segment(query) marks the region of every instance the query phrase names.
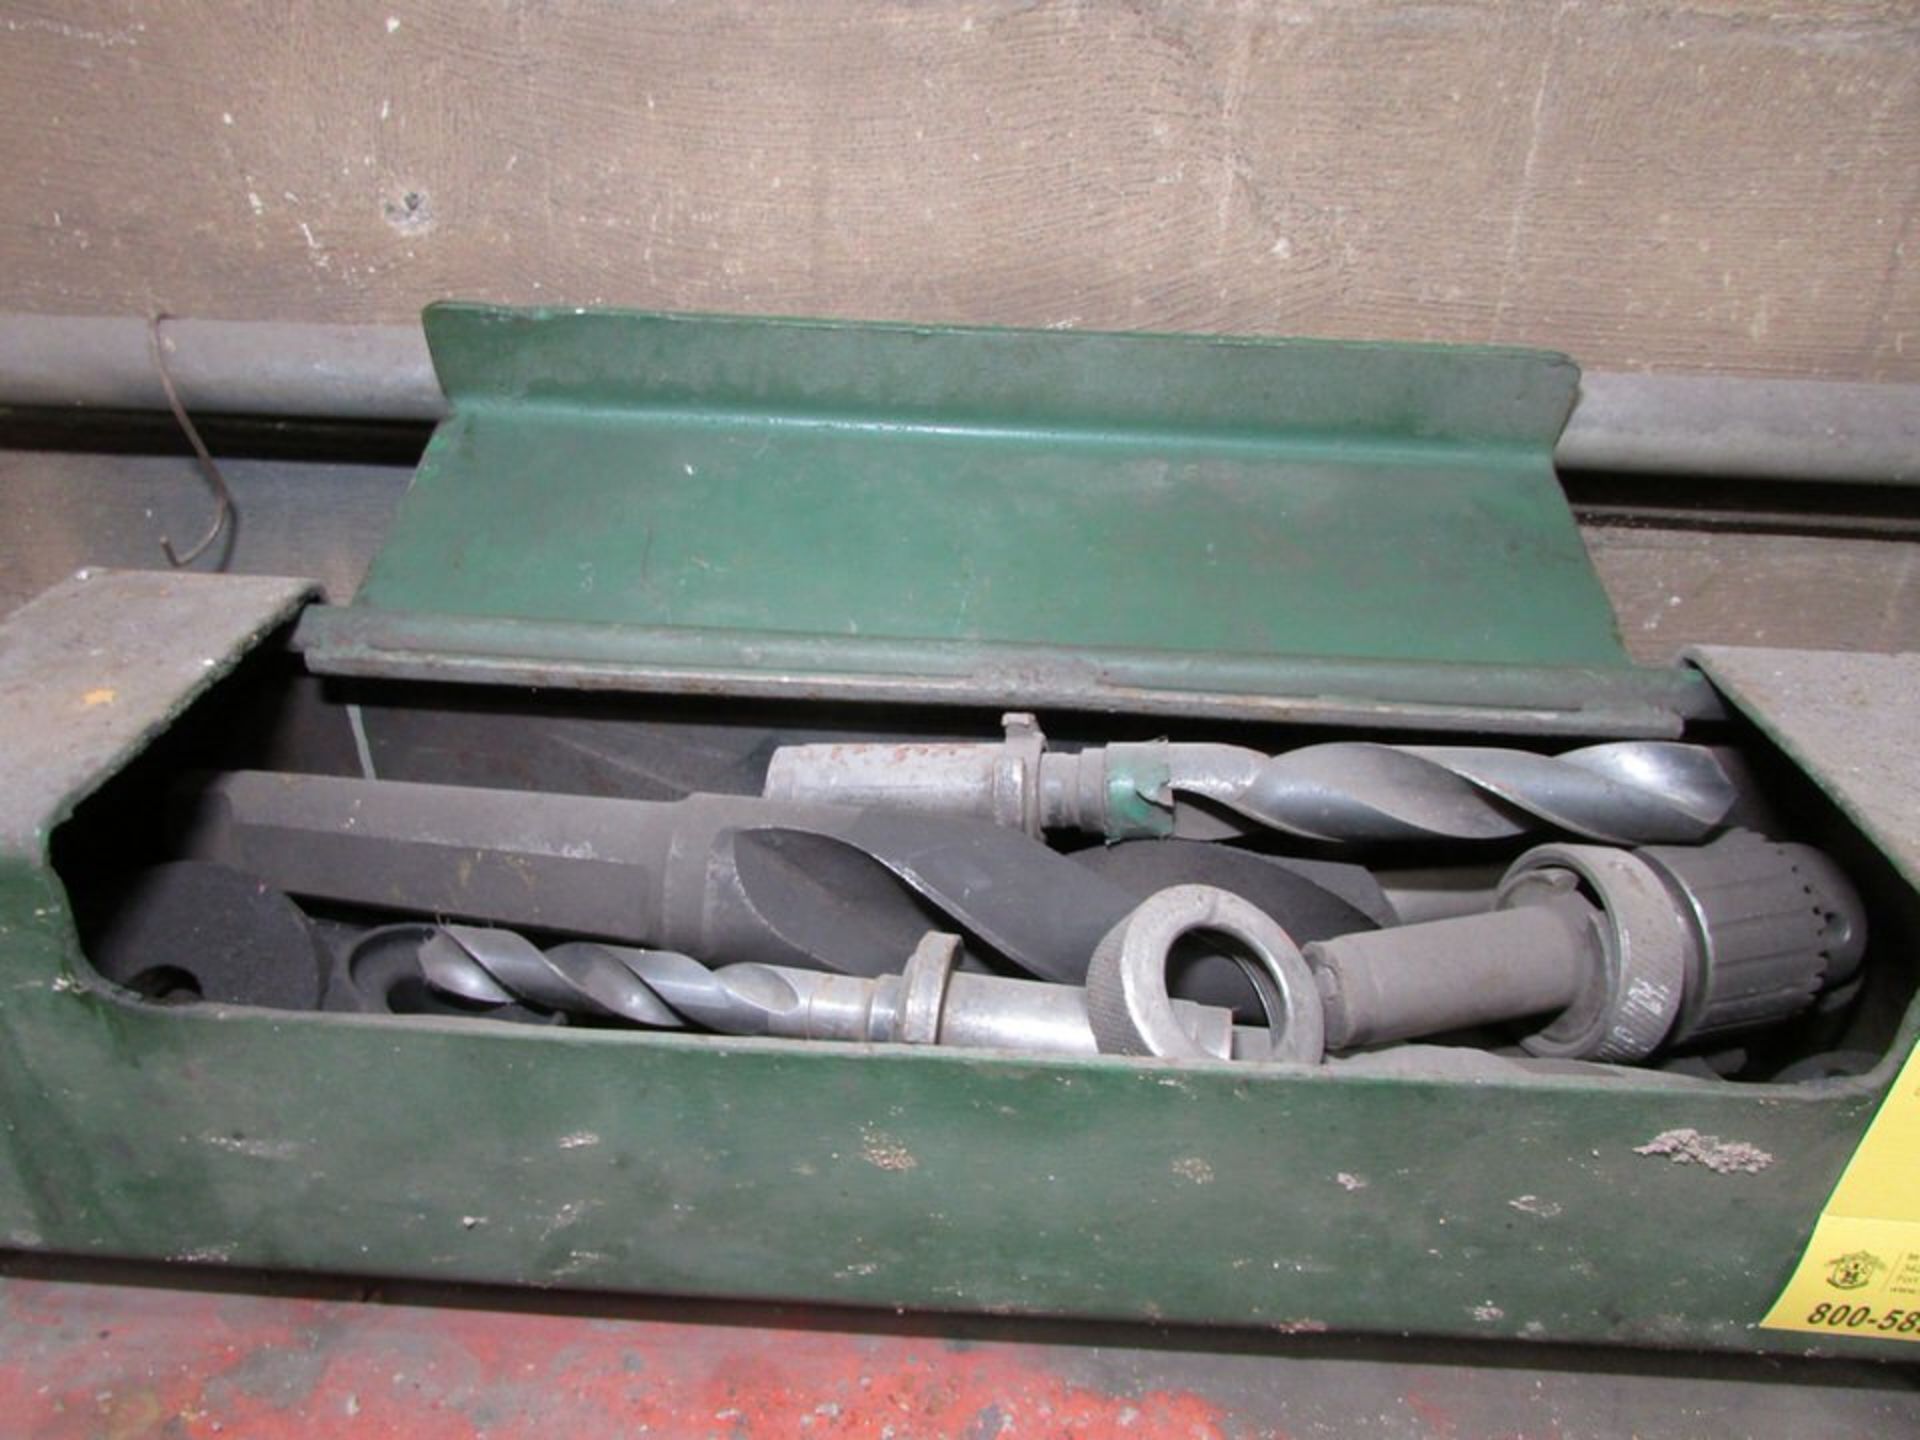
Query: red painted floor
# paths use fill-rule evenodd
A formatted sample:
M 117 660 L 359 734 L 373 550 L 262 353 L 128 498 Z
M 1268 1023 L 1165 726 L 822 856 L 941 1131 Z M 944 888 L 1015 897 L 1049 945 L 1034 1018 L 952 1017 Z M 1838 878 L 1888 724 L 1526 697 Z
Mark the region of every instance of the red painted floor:
M 323 1425 L 362 1434 L 462 1440 L 477 1436 L 803 1434 L 863 1440 L 915 1434 L 1224 1435 L 1228 1424 L 1220 1406 L 1190 1392 L 1165 1389 L 1118 1397 L 1070 1382 L 1018 1345 L 961 1351 L 938 1340 L 777 1329 L 753 1330 L 659 1321 L 599 1322 L 564 1316 L 369 1306 L 154 1292 L 103 1294 L 92 1288 L 16 1281 L 5 1293 L 9 1359 L 0 1377 L 0 1408 L 36 1437 L 175 1435 L 307 1436 Z
M 1846 1435 L 1885 1440 L 1920 1432 L 1920 1396 L 1913 1373 L 1884 1367 L 1397 1342 L 1146 1330 L 478 1291 L 436 1292 L 434 1304 L 363 1299 L 351 1283 L 278 1281 L 198 1270 L 62 1271 L 58 1263 L 15 1257 L 0 1280 L 0 1434 L 43 1440 L 192 1440 L 196 1437 L 401 1436 L 438 1440 L 637 1436 L 977 1437 L 1246 1436 L 1516 1437 Z

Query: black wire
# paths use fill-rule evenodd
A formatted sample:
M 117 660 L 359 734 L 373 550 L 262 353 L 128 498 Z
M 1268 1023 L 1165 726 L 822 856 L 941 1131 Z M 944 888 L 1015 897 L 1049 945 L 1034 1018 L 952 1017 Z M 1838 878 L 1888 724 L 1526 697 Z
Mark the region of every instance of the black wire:
M 234 512 L 234 500 L 223 475 L 180 399 L 166 364 L 160 332 L 161 323 L 168 318 L 164 313 L 156 313 L 149 319 L 148 336 L 153 363 L 171 412 L 188 440 L 216 497 L 217 507 L 210 527 L 202 538 L 183 555 L 177 553 L 169 538 L 162 534 L 160 545 L 171 566 L 177 569 L 191 565 L 219 538 Z

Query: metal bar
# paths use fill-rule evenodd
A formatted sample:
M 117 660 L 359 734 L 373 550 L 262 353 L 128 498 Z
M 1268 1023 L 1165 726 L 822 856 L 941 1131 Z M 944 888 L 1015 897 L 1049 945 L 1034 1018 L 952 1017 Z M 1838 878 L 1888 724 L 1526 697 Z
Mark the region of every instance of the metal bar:
M 1582 379 L 1580 399 L 1555 451 L 1562 470 L 1848 483 L 1920 485 L 1920 385 L 1589 372 Z M 188 409 L 213 413 L 434 421 L 448 412 L 419 327 L 169 319 L 163 328 L 171 370 Z M 148 352 L 144 318 L 0 314 L 0 406 L 158 410 L 166 403 Z
M 426 421 L 439 419 L 448 411 L 419 327 L 166 319 L 160 324 L 168 369 L 188 410 L 224 414 Z M 16 314 L 0 316 L 0 406 L 165 410 L 166 400 L 150 351 L 147 319 Z
M 1808 482 L 1920 485 L 1920 385 L 1601 372 L 1584 375 L 1579 400 L 1555 450 L 1556 465 L 1565 470 L 1683 475 Z
M 1090 649 L 1066 659 L 1050 646 L 844 636 L 829 650 L 813 635 L 487 618 L 328 606 L 312 608 L 292 641 L 315 673 L 652 693 L 711 694 L 820 699 L 885 699 L 907 703 L 1077 709 L 1444 731 L 1503 729 L 1513 733 L 1619 738 L 1677 737 L 1686 720 L 1718 718 L 1723 712 L 1710 687 L 1689 671 L 1614 667 L 1495 665 L 1197 654 L 1184 661 L 1185 688 L 1166 686 L 1153 676 L 1151 651 Z

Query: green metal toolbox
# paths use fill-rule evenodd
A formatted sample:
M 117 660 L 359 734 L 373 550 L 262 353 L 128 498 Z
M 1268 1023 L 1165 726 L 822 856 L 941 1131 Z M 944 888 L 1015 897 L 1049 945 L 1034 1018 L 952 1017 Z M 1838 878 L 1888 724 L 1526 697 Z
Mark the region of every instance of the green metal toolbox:
M 334 607 L 297 579 L 84 572 L 0 625 L 0 1232 L 13 1247 L 387 1275 L 987 1312 L 1736 1348 L 1893 1348 L 1852 1333 L 1819 1338 L 1757 1329 L 1912 1043 L 1920 762 L 1906 714 L 1920 680 L 1916 658 L 1712 649 L 1673 671 L 1630 665 L 1553 475 L 1550 452 L 1578 384 L 1570 362 L 1529 351 L 974 330 L 446 307 L 426 317 L 436 363 L 452 404 L 360 595 Z M 1738 746 L 1777 812 L 1841 860 L 1867 897 L 1874 930 L 1863 995 L 1817 1041 L 1881 1057 L 1862 1075 L 1774 1084 L 1600 1071 L 1512 1078 L 999 1054 L 146 1002 L 98 979 L 81 947 L 90 892 L 117 866 L 167 853 L 169 787 L 193 769 L 239 765 L 656 798 L 648 735 L 698 732 L 716 788 L 752 789 L 758 726 L 854 736 L 984 733 L 1002 708 L 1038 710 L 1066 737 L 1221 737 L 1270 748 L 1320 735 L 1496 738 L 1519 745 L 1704 734 Z

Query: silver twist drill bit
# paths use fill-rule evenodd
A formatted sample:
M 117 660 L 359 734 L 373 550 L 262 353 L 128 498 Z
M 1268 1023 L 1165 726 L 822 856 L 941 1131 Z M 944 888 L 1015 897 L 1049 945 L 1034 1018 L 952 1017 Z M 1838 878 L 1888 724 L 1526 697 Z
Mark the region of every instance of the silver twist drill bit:
M 546 1010 L 659 1028 L 681 1028 L 685 1014 L 701 1009 L 698 991 L 717 988 L 712 972 L 697 962 L 672 952 L 614 948 L 587 942 L 569 942 L 543 950 L 514 931 L 447 924 L 430 931 L 418 950 L 418 965 L 428 984 L 438 991 L 480 1005 L 506 1005 L 524 1002 Z M 679 992 L 686 1005 L 675 1007 L 663 993 Z
M 529 1005 L 570 1015 L 619 1020 L 652 1028 L 698 1027 L 727 1034 L 839 1041 L 884 1041 L 1071 1054 L 1098 1053 L 1085 988 L 956 972 L 959 939 L 935 932 L 925 935 L 898 975 L 863 977 L 747 962 L 711 969 L 682 954 L 575 940 L 543 949 L 515 931 L 447 924 L 427 931 L 416 953 L 421 975 L 433 990 L 481 1006 Z M 1234 1041 L 1232 1011 L 1176 999 L 1163 1007 L 1169 1024 L 1198 1056 L 1229 1059 Z
M 1613 741 L 1546 756 L 1510 748 L 1341 742 L 1312 745 L 1274 755 L 1230 745 L 1162 742 L 1119 744 L 1073 752 L 1050 752 L 1032 716 L 1009 715 L 1006 740 L 997 744 L 783 746 L 771 759 L 764 792 L 768 799 L 973 815 L 1028 830 L 1077 829 L 1116 839 L 1166 835 L 1207 841 L 1266 830 L 1318 842 L 1497 841 L 1551 832 L 1609 843 L 1698 842 L 1725 824 L 1740 795 L 1720 756 L 1708 747 L 1663 741 Z

